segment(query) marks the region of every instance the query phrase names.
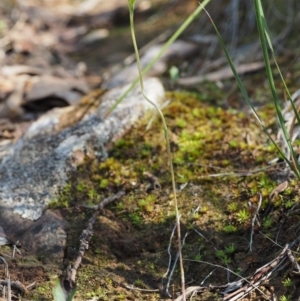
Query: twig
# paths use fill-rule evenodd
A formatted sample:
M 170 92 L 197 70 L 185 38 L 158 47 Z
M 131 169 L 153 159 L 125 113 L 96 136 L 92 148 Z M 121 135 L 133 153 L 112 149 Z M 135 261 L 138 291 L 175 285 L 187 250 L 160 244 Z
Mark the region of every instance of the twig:
M 216 268 L 221 268 L 231 272 L 240 278 L 240 279 L 234 282 L 225 285 L 215 286 L 210 285 L 206 286 L 194 286 L 186 289 L 186 296 L 196 292 L 211 291 L 219 291 L 223 288 L 223 292 L 219 292 L 223 295 L 223 301 L 235 301 L 240 300 L 249 294 L 252 290 L 257 290 L 264 295 L 266 294 L 258 287 L 268 280 L 273 275 L 281 270 L 282 266 L 286 264 L 288 259 L 292 264 L 296 274 L 300 273 L 300 267 L 293 255 L 291 249 L 300 241 L 300 237 L 299 237 L 289 244 L 286 244 L 282 251 L 271 261 L 255 271 L 251 276 L 245 278 L 225 267 L 213 264 L 208 262 L 198 261 L 198 262 L 210 265 Z M 174 301 L 183 301 L 182 296 L 180 296 Z
M 80 238 L 80 244 L 78 253 L 77 258 L 73 266 L 68 268 L 66 275 L 61 278 L 61 284 L 63 288 L 67 291 L 69 291 L 75 287 L 75 282 L 77 270 L 81 264 L 85 251 L 89 248 L 89 243 L 93 234 L 93 226 L 98 216 L 100 211 L 102 211 L 105 206 L 114 201 L 120 198 L 125 195 L 125 191 L 121 191 L 116 194 L 108 197 L 104 199 L 95 207 L 94 206 L 95 211 L 92 216 L 89 220 L 86 229 L 82 231 Z
M 22 295 L 24 295 L 27 291 L 26 287 L 19 281 L 10 281 L 10 287 L 16 290 Z M 9 282 L 8 280 L 0 280 L 0 285 L 5 286 L 7 286 L 8 288 Z
M 143 175 L 147 177 L 153 182 L 153 186 L 155 190 L 161 189 L 162 188 L 160 183 L 159 182 L 158 178 L 154 176 L 154 175 L 147 171 L 146 171 L 142 173 L 144 174 Z
M 121 191 L 116 194 L 112 196 L 105 198 L 96 208 L 96 210 L 88 222 L 88 226 L 87 227 L 82 233 L 80 237 L 80 245 L 77 258 L 74 264 L 72 269 L 71 280 L 75 282 L 76 272 L 81 263 L 85 250 L 88 249 L 89 242 L 93 234 L 93 226 L 99 214 L 99 211 L 102 211 L 105 206 L 114 201 L 117 199 L 121 198 L 125 193 L 124 191 Z
M 36 285 L 36 281 L 35 281 L 30 284 L 26 286 L 26 290 L 30 290 L 34 288 Z
M 228 176 L 237 177 L 241 177 L 250 176 L 258 173 L 263 172 L 272 168 L 273 167 L 278 167 L 283 164 L 281 163 L 279 163 L 271 164 L 265 167 L 252 170 L 235 170 L 228 172 L 227 173 L 226 168 L 215 166 L 213 165 L 189 163 L 188 165 L 191 166 L 196 166 L 205 167 L 217 170 L 224 170 L 224 172 L 217 173 L 213 174 L 210 174 L 199 176 L 200 179 L 204 178 L 217 177 Z
M 144 292 L 159 292 L 159 289 L 145 289 L 139 288 L 132 286 L 128 286 L 130 285 L 123 284 L 124 287 L 130 290 L 132 290 Z
M 201 283 L 202 286 L 208 278 L 218 269 L 216 268 L 214 269 L 205 277 Z
M 300 275 L 300 267 L 297 261 L 293 255 L 291 250 L 289 248 L 287 251 L 287 255 L 293 266 L 296 271 L 293 271 L 294 274 Z

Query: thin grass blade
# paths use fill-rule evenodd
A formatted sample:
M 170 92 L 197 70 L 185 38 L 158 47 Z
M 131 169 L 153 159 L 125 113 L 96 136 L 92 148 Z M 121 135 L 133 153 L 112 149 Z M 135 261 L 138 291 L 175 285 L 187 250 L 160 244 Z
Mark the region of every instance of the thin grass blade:
M 145 75 L 161 57 L 165 52 L 178 38 L 184 31 L 194 20 L 201 12 L 203 9 L 211 0 L 207 0 L 203 1 L 202 6 L 198 6 L 195 10 L 183 23 L 169 39 L 163 46 L 159 52 L 149 63 L 142 71 L 142 75 Z M 107 117 L 123 100 L 128 94 L 136 85 L 139 81 L 139 77 L 137 77 L 123 94 L 119 97 L 115 103 L 109 110 L 106 114 L 105 117 Z
M 260 0 L 254 0 L 258 29 L 263 55 L 267 76 L 271 93 L 272 93 L 273 102 L 275 107 L 279 123 L 283 133 L 292 157 L 292 162 L 285 156 L 286 161 L 299 179 L 300 177 L 300 170 L 296 154 L 293 148 L 289 133 L 288 132 L 286 127 L 284 118 L 279 102 L 274 81 L 273 75 L 270 62 L 268 51 L 268 45 L 272 53 L 274 53 L 274 50 L 272 46 L 270 35 L 269 36 L 263 9 Z
M 282 150 L 274 140 L 268 132 L 263 122 L 259 116 L 253 104 L 250 99 L 242 82 L 236 70 L 233 62 L 230 56 L 226 46 L 214 22 L 207 11 L 205 10 L 214 28 L 217 35 L 222 48 L 226 56 L 228 62 L 231 68 L 234 75 L 236 81 L 242 94 L 246 101 L 261 127 L 265 133 L 274 145 L 280 154 L 289 165 L 292 170 L 294 170 L 292 163 L 290 162 Z

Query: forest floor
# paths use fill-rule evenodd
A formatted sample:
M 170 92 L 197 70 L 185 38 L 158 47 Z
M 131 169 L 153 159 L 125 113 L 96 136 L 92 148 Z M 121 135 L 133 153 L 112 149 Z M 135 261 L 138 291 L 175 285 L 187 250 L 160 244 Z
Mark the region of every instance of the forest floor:
M 246 106 L 232 79 L 223 79 L 218 82 L 202 82 L 200 87 L 183 88 L 173 83 L 166 84 L 169 90 L 165 98 L 170 102 L 163 110 L 169 129 L 177 187 L 183 245 L 182 249 L 186 283 L 186 287 L 198 286 L 199 294 L 193 295 L 192 300 L 219 300 L 224 296 L 224 300 L 231 300 L 227 284 L 243 279 L 245 288 L 252 281 L 258 287 L 240 300 L 274 300 L 275 296 L 280 300 L 295 300 L 300 295 L 297 269 L 299 228 L 299 182 L 291 177 L 282 161 L 270 164 L 278 155 L 276 149 L 267 138 Z M 43 257 L 36 258 L 22 250 L 22 255 L 17 254 L 13 259 L 9 258 L 10 246 L 1 247 L 1 256 L 5 256 L 8 263 L 11 280 L 21 282 L 26 286 L 36 281 L 35 288 L 27 291 L 22 300 L 51 300 L 54 281 L 77 257 L 80 236 L 93 213 L 93 209 L 85 207 L 95 205 L 105 198 L 122 190 L 126 193 L 121 199 L 107 206 L 99 215 L 94 226 L 92 238 L 77 274 L 75 300 L 176 300 L 180 300 L 180 272 L 177 260 L 177 245 L 173 196 L 163 129 L 159 118 L 152 111 L 110 148 L 108 160 L 101 162 L 89 158 L 71 175 L 68 184 L 62 188 L 59 198 L 50 205 L 51 209 L 64 216 L 70 225 L 65 260 L 60 266 L 50 263 Z M 116 29 L 105 41 L 105 48 L 98 45 L 69 54 L 75 60 L 83 60 L 94 73 L 107 70 L 130 54 L 131 45 L 128 27 Z M 254 100 L 271 136 L 276 139 L 278 128 L 264 71 L 242 76 L 250 96 Z M 290 67 L 287 59 L 283 57 L 283 68 L 289 71 L 288 83 L 297 90 L 297 76 L 299 62 Z M 124 48 L 114 55 L 108 57 L 108 53 L 114 53 L 116 40 L 123 41 Z M 291 255 L 280 255 L 286 245 L 293 242 Z M 142 38 L 149 41 L 158 33 L 154 31 Z M 97 67 L 98 56 L 102 57 L 101 69 Z M 141 33 L 148 26 L 142 24 L 139 29 Z M 261 266 L 269 268 L 260 273 Z M 105 66 L 104 60 L 110 63 Z

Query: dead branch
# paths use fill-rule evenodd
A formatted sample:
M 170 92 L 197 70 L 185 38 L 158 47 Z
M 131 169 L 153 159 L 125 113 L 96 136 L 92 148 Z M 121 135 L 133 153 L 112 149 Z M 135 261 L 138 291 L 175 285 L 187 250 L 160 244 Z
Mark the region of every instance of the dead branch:
M 89 243 L 93 234 L 93 226 L 98 216 L 100 211 L 102 211 L 105 206 L 114 201 L 121 198 L 125 193 L 124 191 L 121 191 L 116 194 L 108 197 L 102 200 L 98 205 L 94 207 L 95 211 L 92 216 L 89 220 L 86 229 L 82 231 L 80 238 L 80 244 L 78 253 L 77 258 L 73 266 L 74 267 L 69 267 L 65 275 L 61 277 L 61 286 L 68 292 L 72 290 L 75 286 L 75 280 L 77 271 L 82 261 L 85 251 L 89 248 Z
M 27 291 L 26 287 L 19 281 L 0 280 L 0 285 L 2 286 L 6 286 L 8 287 L 10 281 L 10 285 L 11 289 L 13 289 L 19 292 L 20 295 L 24 295 Z

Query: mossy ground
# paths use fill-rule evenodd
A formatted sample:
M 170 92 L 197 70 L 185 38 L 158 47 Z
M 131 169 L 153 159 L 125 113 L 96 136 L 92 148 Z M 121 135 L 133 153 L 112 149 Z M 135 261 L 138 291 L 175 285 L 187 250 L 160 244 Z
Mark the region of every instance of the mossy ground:
M 293 240 L 299 232 L 299 188 L 297 181 L 291 181 L 288 188 L 270 202 L 269 195 L 277 183 L 279 167 L 253 173 L 257 169 L 266 168 L 269 160 L 278 155 L 252 117 L 239 111 L 220 109 L 226 106 L 224 99 L 233 107 L 239 108 L 240 95 L 236 92 L 226 95 L 212 83 L 203 83 L 197 86 L 197 94 L 183 93 L 171 93 L 167 96 L 172 102 L 164 111 L 169 126 L 175 169 L 183 238 L 187 234 L 183 250 L 187 286 L 199 285 L 215 268 L 202 262 L 224 266 L 245 277 L 277 255 L 284 244 Z M 169 264 L 168 247 L 175 222 L 171 186 L 163 132 L 160 121 L 157 116 L 149 131 L 145 130 L 149 117 L 143 120 L 114 146 L 107 161 L 98 162 L 88 159 L 70 178 L 69 184 L 64 187 L 58 201 L 51 205 L 62 210 L 70 224 L 65 266 L 77 256 L 80 234 L 93 212 L 87 209 L 80 209 L 80 205 L 96 204 L 106 197 L 124 189 L 127 195 L 122 200 L 108 206 L 99 217 L 94 228 L 94 235 L 77 275 L 78 289 L 75 300 L 152 300 L 171 299 L 180 291 L 178 266 L 176 266 L 169 291 L 172 298 L 166 296 L 165 291 L 168 276 L 163 278 Z M 23 300 L 51 300 L 51 289 L 55 278 L 60 271 L 33 258 L 17 256 L 8 262 L 11 279 L 21 281 L 27 285 L 36 280 L 37 287 L 25 296 Z M 122 45 L 122 55 L 117 56 L 118 63 L 133 51 L 128 27 L 123 38 L 121 31 L 113 33 L 105 42 L 105 48 L 95 45 L 73 56 L 84 61 L 92 70 L 116 60 L 115 45 Z M 299 277 L 284 269 L 267 285 L 275 290 L 277 296 L 290 295 L 290 300 L 296 300 L 299 294 Z M 250 98 L 266 103 L 271 99 L 263 76 L 259 72 L 246 78 Z M 166 17 L 165 12 L 160 22 L 152 23 L 140 22 L 144 26 L 138 35 L 139 39 L 148 42 L 170 26 L 170 14 Z M 210 275 L 204 283 L 220 285 L 238 278 L 219 268 Z M 254 207 L 258 202 L 258 194 L 262 194 L 262 206 L 260 212 L 260 226 L 255 225 L 252 251 L 248 251 Z M 275 119 L 272 107 L 264 106 L 261 113 L 275 136 Z M 220 300 L 220 295 L 208 293 L 193 298 L 193 300 Z M 170 249 L 173 265 L 176 254 L 176 237 Z M 300 66 L 296 62 L 291 68 L 295 79 Z M 11 250 L 6 246 L 1 248 L 1 254 L 7 255 Z M 143 289 L 149 289 L 153 291 L 130 290 L 125 285 Z M 258 295 L 250 300 L 263 300 L 262 296 Z M 222 81 L 226 85 L 233 86 L 232 81 Z M 293 38 L 296 50 L 299 41 Z M 110 59 L 106 53 L 113 53 L 114 57 Z M 157 185 L 156 179 L 162 189 L 154 189 Z M 291 85 L 299 86 L 299 80 Z M 179 20 L 172 20 L 175 25 Z M 288 77 L 287 84 L 291 84 Z
M 294 213 L 299 199 L 296 181 L 292 181 L 287 189 L 270 202 L 269 195 L 276 186 L 276 167 L 268 168 L 268 162 L 276 156 L 276 152 L 252 117 L 239 111 L 222 109 L 201 100 L 201 95 L 188 93 L 170 93 L 166 96 L 171 102 L 164 111 L 169 129 L 177 184 L 182 236 L 186 239 L 183 247 L 184 265 L 187 285 L 198 285 L 216 268 L 205 263 L 222 265 L 243 276 L 247 276 L 276 256 L 281 246 L 295 238 L 299 224 L 299 216 Z M 99 162 L 88 159 L 70 178 L 69 184 L 63 189 L 56 207 L 64 206 L 64 213 L 71 226 L 65 263 L 76 258 L 80 234 L 93 211 L 86 209 L 78 209 L 80 205 L 98 204 L 103 198 L 125 189 L 126 194 L 121 200 L 108 206 L 96 221 L 93 237 L 77 275 L 78 289 L 75 300 L 158 300 L 168 298 L 165 291 L 169 275 L 163 277 L 167 271 L 169 262 L 168 248 L 175 223 L 173 199 L 164 135 L 159 119 L 156 115 L 149 130 L 145 129 L 152 115 L 148 115 L 111 148 L 107 161 Z M 278 295 L 298 293 L 295 284 L 298 280 L 283 270 L 269 285 L 275 287 Z M 236 280 L 236 276 L 218 267 L 203 283 L 219 285 Z M 251 223 L 260 194 L 263 198 L 260 213 L 260 226 L 256 224 L 253 238 L 252 251 L 249 250 Z M 168 290 L 173 299 L 180 290 L 180 277 L 177 265 Z M 274 129 L 275 118 L 271 107 L 265 106 L 263 110 L 267 126 Z M 40 300 L 47 290 L 39 285 L 30 298 Z M 169 249 L 172 269 L 176 253 L 176 234 Z M 205 294 L 192 300 L 219 300 L 220 296 L 213 294 Z M 281 281 L 292 278 L 293 289 L 285 287 Z M 210 94 L 221 92 L 209 84 Z M 128 289 L 133 286 L 143 290 Z M 49 281 L 42 284 L 49 288 Z M 254 172 L 265 167 L 265 171 Z

